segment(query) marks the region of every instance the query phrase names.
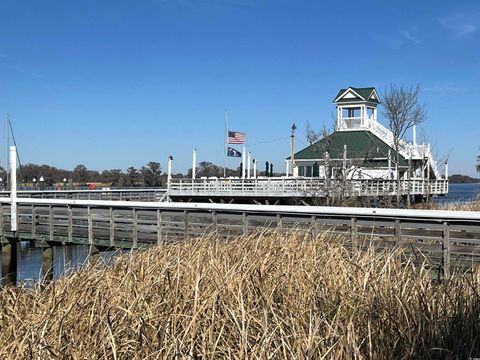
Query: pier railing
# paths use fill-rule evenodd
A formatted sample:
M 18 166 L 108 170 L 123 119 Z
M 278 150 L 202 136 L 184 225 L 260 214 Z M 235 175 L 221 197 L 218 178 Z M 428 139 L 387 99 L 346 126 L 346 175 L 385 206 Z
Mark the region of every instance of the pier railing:
M 24 198 L 55 199 L 72 199 L 95 200 L 107 200 L 130 201 L 160 201 L 165 197 L 166 189 L 156 188 L 128 188 L 124 189 L 99 189 L 89 190 L 85 189 L 79 190 L 66 190 L 62 189 L 58 190 L 17 190 L 17 196 Z M 10 192 L 8 191 L 0 191 L 0 197 L 10 197 Z
M 30 240 L 37 246 L 46 247 L 56 244 L 83 244 L 99 248 L 109 249 L 120 248 L 124 249 L 139 248 L 171 241 L 184 240 L 210 232 L 226 238 L 264 229 L 310 232 L 328 231 L 345 235 L 344 244 L 356 252 L 371 244 L 379 249 L 399 247 L 421 259 L 426 258 L 434 266 L 442 266 L 447 274 L 451 266 L 472 264 L 480 261 L 480 212 L 410 210 L 396 209 L 296 206 L 239 205 L 195 203 L 169 203 L 114 201 L 31 199 L 18 198 L 16 217 L 19 231 L 11 232 L 11 214 L 10 198 L 1 198 L 0 230 L 3 241 L 11 241 L 11 239 Z
M 444 195 L 448 193 L 448 180 L 424 180 L 420 179 L 402 180 L 399 188 L 396 180 L 390 180 L 350 179 L 345 181 L 320 179 L 308 178 L 260 178 L 258 179 L 172 179 L 168 191 L 169 196 L 213 196 L 256 197 L 324 197 L 328 194 L 337 194 L 341 193 L 346 196 L 394 196 L 399 192 L 403 195 Z

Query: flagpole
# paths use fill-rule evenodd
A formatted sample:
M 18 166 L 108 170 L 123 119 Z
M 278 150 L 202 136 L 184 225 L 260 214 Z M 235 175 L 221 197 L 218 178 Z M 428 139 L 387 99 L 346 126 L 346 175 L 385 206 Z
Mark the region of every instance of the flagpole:
M 227 150 L 228 134 L 228 118 L 227 109 L 225 109 L 225 126 L 224 145 L 224 178 L 226 178 L 227 160 L 227 154 L 228 148 Z
M 242 159 L 242 179 L 245 179 L 246 171 L 246 163 L 247 159 L 246 152 L 246 147 L 244 142 L 243 146 Z

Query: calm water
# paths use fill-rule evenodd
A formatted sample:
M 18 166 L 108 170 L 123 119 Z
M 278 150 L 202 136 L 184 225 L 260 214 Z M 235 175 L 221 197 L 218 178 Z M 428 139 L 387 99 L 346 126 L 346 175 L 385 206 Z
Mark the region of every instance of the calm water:
M 60 246 L 54 248 L 54 277 L 57 278 L 67 271 L 71 271 L 83 266 L 86 260 L 88 249 L 86 246 L 70 246 L 66 247 Z M 29 247 L 27 242 L 21 242 L 20 252 L 18 260 L 18 280 L 30 283 L 39 281 L 40 273 L 42 258 L 42 253 L 41 249 Z M 438 203 L 442 203 L 463 202 L 475 200 L 480 195 L 480 183 L 474 184 L 451 184 L 448 196 L 434 199 Z M 108 252 L 103 252 L 99 255 L 107 261 L 111 261 L 118 253 Z
M 450 203 L 467 202 L 479 199 L 480 193 L 480 183 L 476 183 L 472 184 L 449 184 L 449 194 L 445 197 L 440 197 L 435 199 L 435 202 L 440 203 Z
M 86 263 L 88 251 L 88 246 L 78 245 L 71 245 L 67 246 L 54 246 L 54 278 L 57 278 L 65 274 L 76 270 L 84 266 Z M 24 282 L 30 285 L 39 281 L 41 275 L 42 253 L 42 249 L 31 247 L 28 242 L 21 242 L 17 262 L 18 266 L 17 281 Z M 109 251 L 100 253 L 100 258 L 107 262 L 111 261 L 121 252 L 113 252 Z

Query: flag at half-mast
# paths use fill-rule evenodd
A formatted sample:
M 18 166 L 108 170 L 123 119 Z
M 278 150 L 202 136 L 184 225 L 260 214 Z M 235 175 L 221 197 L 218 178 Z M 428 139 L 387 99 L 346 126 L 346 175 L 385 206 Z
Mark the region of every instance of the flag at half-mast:
M 229 157 L 242 157 L 242 153 L 239 151 L 233 148 L 229 147 L 228 146 L 227 155 Z
M 228 144 L 244 144 L 246 140 L 246 134 L 236 131 L 228 131 Z

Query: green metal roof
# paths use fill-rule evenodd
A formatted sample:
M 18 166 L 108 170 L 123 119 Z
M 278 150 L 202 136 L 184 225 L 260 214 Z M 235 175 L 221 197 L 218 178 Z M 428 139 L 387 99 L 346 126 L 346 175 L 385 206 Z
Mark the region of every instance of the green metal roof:
M 340 90 L 337 95 L 334 99 L 334 101 L 349 89 L 351 89 L 361 97 L 342 99 L 341 99 L 336 102 L 345 102 L 368 101 L 374 103 L 380 103 L 379 99 L 370 99 L 372 92 L 376 91 L 374 87 L 358 88 L 352 87 L 348 87 L 350 88 L 342 89 Z
M 300 160 L 323 159 L 327 151 L 331 160 L 338 159 L 343 159 L 344 144 L 347 146 L 347 159 L 355 159 L 371 161 L 385 161 L 388 157 L 388 152 L 390 148 L 392 160 L 396 158 L 396 154 L 395 150 L 375 135 L 369 131 L 337 131 L 295 154 L 295 160 Z M 406 164 L 405 158 L 400 155 L 400 165 Z

